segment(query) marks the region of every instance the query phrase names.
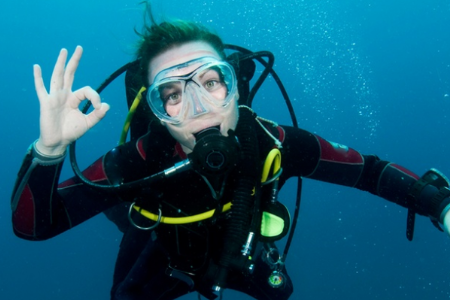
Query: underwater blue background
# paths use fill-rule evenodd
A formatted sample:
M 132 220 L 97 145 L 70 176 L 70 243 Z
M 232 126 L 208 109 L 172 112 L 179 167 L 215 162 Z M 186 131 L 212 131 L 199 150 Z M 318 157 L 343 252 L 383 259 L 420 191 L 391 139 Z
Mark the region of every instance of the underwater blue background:
M 365 0 L 271 0 L 190 0 L 154 0 L 154 13 L 160 21 L 163 16 L 198 21 L 217 31 L 227 43 L 237 44 L 253 50 L 271 50 L 276 56 L 275 69 L 283 81 L 293 102 L 300 126 L 325 138 L 402 165 L 420 175 L 433 166 L 450 175 L 450 140 L 450 4 L 448 0 L 409 1 Z M 86 49 L 76 77 L 74 88 L 90 85 L 96 87 L 116 69 L 133 59 L 133 43 L 138 39 L 132 29 L 142 26 L 142 8 L 136 0 L 84 1 L 50 0 L 26 1 L 4 1 L 0 2 L 0 88 L 2 100 L 1 118 L 0 215 L 0 299 L 108 299 L 114 264 L 121 236 L 117 229 L 102 214 L 48 241 L 31 242 L 18 239 L 12 233 L 9 201 L 14 181 L 27 147 L 38 137 L 39 107 L 33 84 L 32 64 L 41 64 L 47 84 L 60 48 L 67 47 L 71 53 L 77 44 Z M 424 216 L 417 219 L 414 241 L 409 243 L 405 238 L 406 210 L 367 193 L 340 186 L 305 180 L 299 223 L 286 265 L 296 287 L 292 299 L 401 300 L 450 299 L 450 237 L 436 230 Z M 77 143 L 79 162 L 83 168 L 117 143 L 126 111 L 122 77 L 112 84 L 101 96 L 112 108 L 105 119 Z M 290 121 L 281 96 L 272 80 L 268 80 L 258 94 L 253 106 L 260 115 L 288 125 Z M 295 183 L 290 181 L 279 197 L 293 210 Z M 245 295 L 226 290 L 223 299 L 250 299 Z M 72 173 L 67 162 L 62 178 L 70 177 Z M 181 299 L 197 299 L 193 293 Z

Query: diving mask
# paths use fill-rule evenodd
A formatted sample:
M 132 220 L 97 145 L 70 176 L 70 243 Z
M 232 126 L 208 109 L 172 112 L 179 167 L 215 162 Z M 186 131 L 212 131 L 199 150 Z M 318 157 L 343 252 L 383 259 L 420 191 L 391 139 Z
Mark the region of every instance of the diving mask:
M 147 93 L 147 101 L 154 114 L 162 121 L 173 124 L 178 124 L 187 119 L 196 117 L 209 112 L 214 107 L 226 107 L 234 98 L 237 92 L 237 82 L 235 73 L 233 68 L 230 64 L 212 57 L 202 57 L 163 70 L 157 74 Z

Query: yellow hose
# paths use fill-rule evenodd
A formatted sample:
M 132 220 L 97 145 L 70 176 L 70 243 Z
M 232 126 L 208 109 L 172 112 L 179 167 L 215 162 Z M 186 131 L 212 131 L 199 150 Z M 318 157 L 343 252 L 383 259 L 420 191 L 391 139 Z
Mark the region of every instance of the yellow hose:
M 130 108 L 125 121 L 121 135 L 119 142 L 119 146 L 125 143 L 132 119 L 136 110 L 139 105 L 142 98 L 142 94 L 146 89 L 145 87 L 141 87 L 141 88 L 133 101 L 132 105 Z

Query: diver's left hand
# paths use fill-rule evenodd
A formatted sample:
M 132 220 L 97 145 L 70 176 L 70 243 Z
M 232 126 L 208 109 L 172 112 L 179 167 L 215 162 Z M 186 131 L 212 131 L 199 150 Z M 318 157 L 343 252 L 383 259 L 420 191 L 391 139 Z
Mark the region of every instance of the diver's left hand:
M 450 235 L 450 209 L 445 215 L 443 222 L 443 226 L 446 233 Z

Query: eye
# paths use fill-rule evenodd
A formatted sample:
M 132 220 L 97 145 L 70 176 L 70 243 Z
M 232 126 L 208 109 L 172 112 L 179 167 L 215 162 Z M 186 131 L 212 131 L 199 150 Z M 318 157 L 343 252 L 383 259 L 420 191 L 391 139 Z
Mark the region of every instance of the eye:
M 159 87 L 159 92 L 160 98 L 163 102 L 165 106 L 168 105 L 175 105 L 182 101 L 181 89 L 181 85 L 178 83 L 169 83 L 163 85 Z
M 220 72 L 215 68 L 210 68 L 200 75 L 200 79 L 203 86 L 207 91 L 212 92 L 219 88 L 223 86 L 223 79 Z
M 214 90 L 220 83 L 219 81 L 215 80 L 211 80 L 207 81 L 204 85 L 204 87 L 208 90 Z
M 163 99 L 162 99 L 165 105 L 175 105 L 181 102 L 181 94 L 176 92 L 175 93 L 169 94 L 163 97 Z

